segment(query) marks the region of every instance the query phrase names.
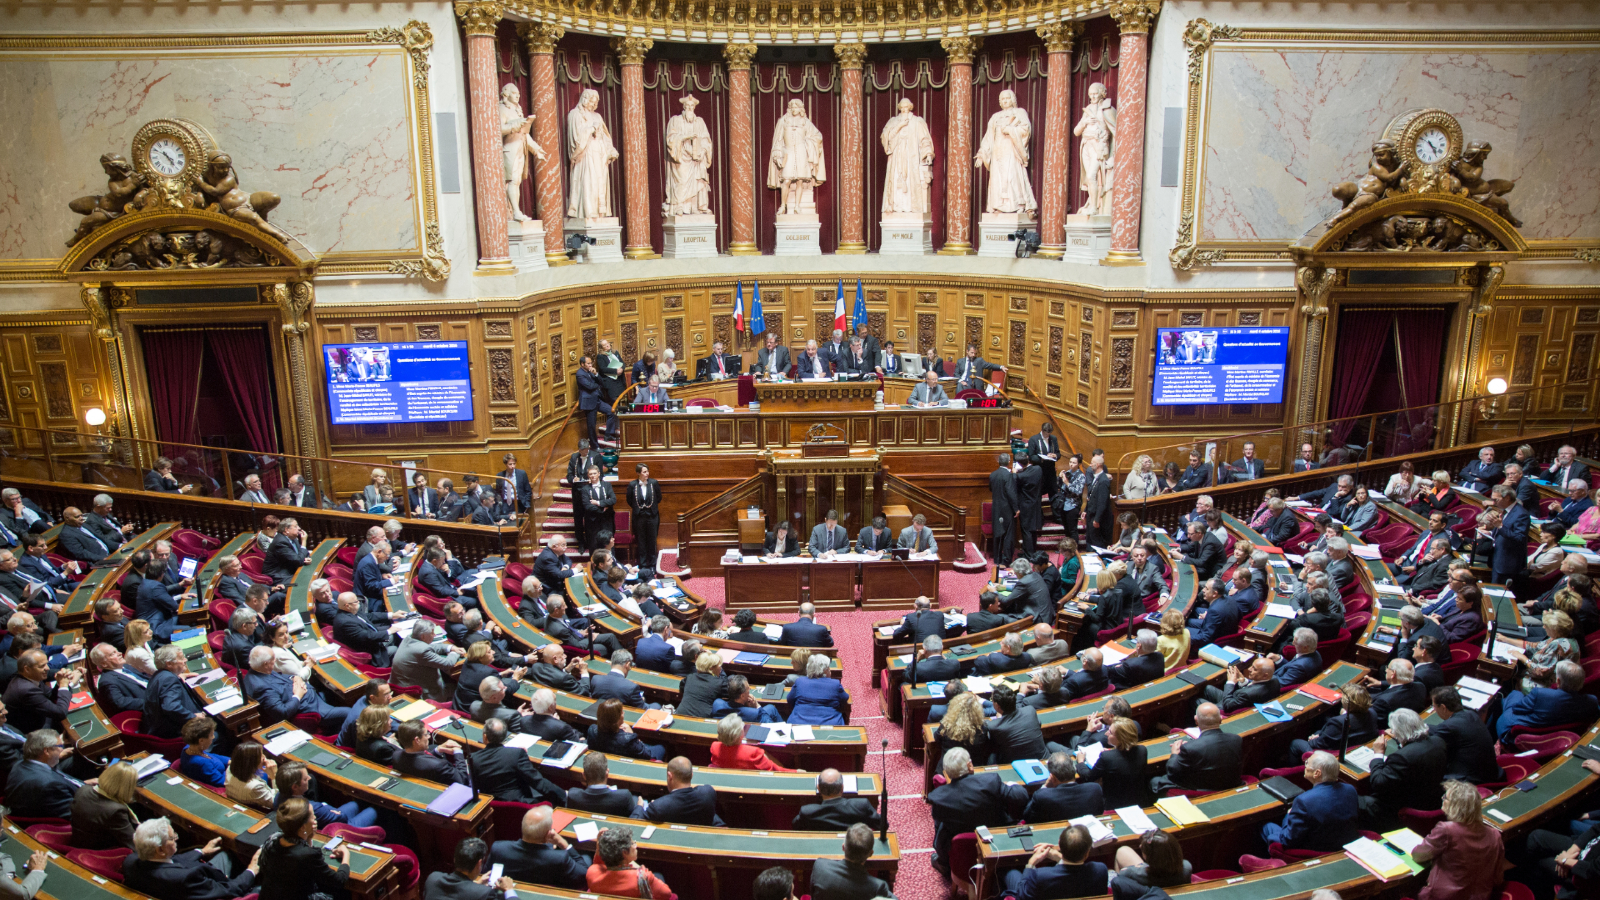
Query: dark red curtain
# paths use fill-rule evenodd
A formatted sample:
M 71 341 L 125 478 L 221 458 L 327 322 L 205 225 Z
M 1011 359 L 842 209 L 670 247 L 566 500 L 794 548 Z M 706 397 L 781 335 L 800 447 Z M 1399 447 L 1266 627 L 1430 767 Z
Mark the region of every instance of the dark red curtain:
M 980 146 L 991 116 L 1000 110 L 999 97 L 1004 90 L 1014 91 L 1017 105 L 1028 113 L 1032 128 L 1029 144 L 1029 174 L 1036 200 L 1042 194 L 1044 137 L 1047 99 L 1047 61 L 1042 42 L 1033 31 L 996 36 L 986 40 L 974 63 L 973 109 L 971 147 L 975 154 Z M 979 217 L 983 214 L 988 188 L 988 171 L 983 168 L 972 168 L 973 179 L 971 232 L 976 240 Z M 964 162 L 971 167 L 971 159 Z
M 922 51 L 914 54 L 895 52 L 903 48 L 892 45 L 869 45 L 869 54 L 882 57 L 866 61 L 864 73 L 864 187 L 866 238 L 869 249 L 876 250 L 881 246 L 882 195 L 888 160 L 881 143 L 881 132 L 886 123 L 898 113 L 897 107 L 901 98 L 913 101 L 913 112 L 926 120 L 935 149 L 930 188 L 930 208 L 933 216 L 932 241 L 936 248 L 943 245 L 945 238 L 945 198 L 947 185 L 948 103 L 947 60 L 936 45 L 914 45 Z
M 1393 325 L 1393 311 L 1380 309 L 1355 309 L 1342 311 L 1339 317 L 1336 344 L 1337 349 L 1328 418 L 1333 419 L 1361 415 L 1374 383 L 1379 360 L 1389 340 Z M 1334 423 L 1330 430 L 1330 444 L 1342 447 L 1356 424 L 1355 420 Z M 1306 377 L 1315 377 L 1315 373 L 1304 373 Z
M 713 146 L 711 173 L 711 207 L 717 221 L 717 250 L 724 253 L 731 238 L 731 168 L 729 162 L 729 127 L 727 86 L 724 64 L 708 55 L 721 52 L 719 48 L 707 48 L 702 45 L 664 45 L 658 42 L 644 65 L 644 102 L 647 128 L 651 237 L 654 248 L 659 252 L 663 249 L 663 215 L 661 206 L 665 196 L 665 135 L 668 121 L 682 112 L 680 98 L 691 95 L 697 100 L 696 115 L 706 122 Z M 670 56 L 705 56 L 709 58 L 656 58 L 658 53 Z
M 245 449 L 260 453 L 275 454 L 278 450 L 277 426 L 270 364 L 264 331 L 257 329 L 208 331 L 206 335 L 219 374 L 226 387 L 245 430 L 249 445 Z
M 814 196 L 821 225 L 820 244 L 822 253 L 835 253 L 838 240 L 838 203 L 840 88 L 837 69 L 832 59 L 816 62 L 763 62 L 762 56 L 783 51 L 764 47 L 752 71 L 754 118 L 754 167 L 757 186 L 756 219 L 756 242 L 763 253 L 772 254 L 776 244 L 774 227 L 779 191 L 766 187 L 773 135 L 779 118 L 786 113 L 789 102 L 796 98 L 804 102 L 809 119 L 822 135 L 827 183 L 817 186 Z
M 617 61 L 609 47 L 609 39 L 601 36 L 570 33 L 561 42 L 555 53 L 557 108 L 562 145 L 560 149 L 564 185 L 570 170 L 570 159 L 567 153 L 567 116 L 576 105 L 584 90 L 593 88 L 599 95 L 599 113 L 606 123 L 619 156 L 609 168 L 613 215 L 618 218 L 626 235 L 626 197 L 624 190 L 623 132 L 622 127 L 623 105 L 620 75 Z M 563 191 L 563 203 L 570 203 L 570 185 Z M 547 223 L 546 228 L 561 228 L 563 223 Z
M 1398 330 L 1398 360 L 1405 391 L 1401 405 L 1408 407 L 1428 407 L 1413 410 L 1400 416 L 1396 424 L 1397 438 L 1391 453 L 1421 452 L 1432 448 L 1432 440 L 1436 432 L 1437 406 L 1441 383 L 1442 365 L 1452 312 L 1447 306 L 1428 310 L 1407 310 Z
M 1108 15 L 1085 21 L 1083 34 L 1075 45 L 1072 61 L 1073 72 L 1069 108 L 1068 214 L 1075 213 L 1085 200 L 1085 195 L 1080 186 L 1081 170 L 1079 151 L 1080 138 L 1070 135 L 1088 101 L 1089 86 L 1094 83 L 1105 83 L 1108 98 L 1116 100 L 1120 33 L 1114 21 Z
M 204 331 L 157 331 L 141 333 L 141 337 L 158 440 L 172 444 L 199 444 L 196 411 L 204 350 Z M 176 447 L 167 447 L 162 453 L 175 457 L 182 454 Z

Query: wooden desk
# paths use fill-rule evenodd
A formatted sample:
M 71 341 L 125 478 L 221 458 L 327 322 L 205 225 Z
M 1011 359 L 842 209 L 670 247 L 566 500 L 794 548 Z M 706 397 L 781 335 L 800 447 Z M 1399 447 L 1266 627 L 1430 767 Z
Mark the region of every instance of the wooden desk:
M 764 547 L 766 531 L 766 519 L 764 513 L 758 510 L 743 509 L 737 515 L 739 541 L 741 545 L 752 547 Z
M 798 562 L 768 564 L 730 565 L 725 568 L 727 608 L 750 608 L 760 611 L 792 612 L 801 600 L 805 563 Z
M 755 382 L 756 399 L 764 412 L 824 412 L 872 409 L 880 383 L 876 378 L 863 381 L 813 381 Z
M 182 526 L 178 521 L 166 521 L 136 534 L 106 557 L 99 566 L 91 570 L 72 592 L 58 614 L 59 625 L 62 629 L 83 626 L 91 621 L 94 604 L 109 590 L 115 587 L 128 570 L 132 555 L 140 550 L 149 549 L 159 540 L 166 539 Z
M 937 606 L 941 599 L 938 560 L 886 560 L 859 563 L 859 572 L 861 588 L 860 606 L 864 609 L 894 608 L 908 606 L 919 597 L 926 596 Z
M 47 852 L 46 879 L 35 896 L 47 900 L 150 900 L 146 896 L 133 891 L 116 882 L 104 878 L 50 850 L 23 831 L 20 827 L 8 821 L 0 841 L 0 854 L 9 858 L 20 881 L 30 856 L 36 852 Z

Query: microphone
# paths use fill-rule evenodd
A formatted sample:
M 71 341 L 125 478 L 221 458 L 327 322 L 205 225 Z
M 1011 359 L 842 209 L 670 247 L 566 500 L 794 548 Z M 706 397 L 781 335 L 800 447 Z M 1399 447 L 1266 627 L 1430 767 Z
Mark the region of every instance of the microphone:
M 879 840 L 886 843 L 888 831 L 888 820 L 887 809 L 888 797 L 887 770 L 887 756 L 888 738 L 883 738 L 882 743 L 882 748 L 884 752 L 882 756 L 882 763 L 883 781 L 880 793 L 880 816 L 882 823 Z
M 1349 715 L 1349 711 L 1346 709 L 1344 725 L 1342 731 L 1340 751 L 1338 758 L 1341 763 L 1344 762 L 1348 748 L 1350 724 Z

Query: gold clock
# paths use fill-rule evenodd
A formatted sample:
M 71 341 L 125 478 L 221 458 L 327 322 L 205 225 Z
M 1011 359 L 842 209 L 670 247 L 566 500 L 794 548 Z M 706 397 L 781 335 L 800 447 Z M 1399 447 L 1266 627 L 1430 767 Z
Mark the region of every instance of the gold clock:
M 132 163 L 138 172 L 149 181 L 163 180 L 183 185 L 191 184 L 204 170 L 207 154 L 216 146 L 211 137 L 200 125 L 181 118 L 165 118 L 151 121 L 140 128 L 132 142 Z
M 1460 158 L 1463 148 L 1463 131 L 1455 117 L 1440 109 L 1418 109 L 1404 112 L 1394 118 L 1384 130 L 1384 137 L 1394 142 L 1402 161 L 1409 163 L 1415 175 L 1419 169 L 1447 170 L 1451 164 Z

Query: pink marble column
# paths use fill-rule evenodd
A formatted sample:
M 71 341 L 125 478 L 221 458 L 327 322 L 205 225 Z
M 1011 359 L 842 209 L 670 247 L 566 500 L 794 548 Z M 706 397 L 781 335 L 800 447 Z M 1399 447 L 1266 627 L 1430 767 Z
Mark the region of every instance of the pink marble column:
M 546 160 L 536 164 L 536 189 L 538 210 L 545 227 L 545 253 L 547 264 L 553 266 L 573 264 L 564 249 L 564 216 L 561 142 L 553 57 L 554 46 L 564 35 L 564 29 L 557 25 L 536 22 L 528 24 L 520 30 L 527 43 L 532 92 L 530 107 L 536 117 L 534 127 L 535 141 L 546 150 Z
M 1041 245 L 1037 255 L 1048 258 L 1061 258 L 1065 250 L 1065 221 L 1068 205 L 1069 140 L 1071 116 L 1071 52 L 1080 28 L 1075 22 L 1060 22 L 1038 27 L 1037 32 L 1044 41 L 1048 59 L 1045 137 L 1043 149 L 1042 194 L 1040 198 L 1040 223 Z
M 455 5 L 466 39 L 471 149 L 474 178 L 474 200 L 480 254 L 476 275 L 514 274 L 516 270 L 509 257 L 508 221 L 509 213 L 506 202 L 502 145 L 499 128 L 498 85 L 495 40 L 497 26 L 504 13 L 504 5 L 494 0 L 463 0 Z
M 833 47 L 841 71 L 840 166 L 838 180 L 838 193 L 841 215 L 840 239 L 836 252 L 840 254 L 866 254 L 864 187 L 864 132 L 863 69 L 867 48 L 864 43 L 839 43 Z
M 1145 135 L 1148 31 L 1160 7 L 1160 0 L 1115 0 L 1109 12 L 1120 27 L 1117 108 L 1118 127 L 1115 144 L 1111 247 L 1104 265 L 1143 265 L 1139 249 Z
M 648 180 L 648 144 L 643 93 L 643 64 L 645 55 L 654 43 L 648 38 L 614 38 L 612 44 L 620 59 L 623 91 L 623 157 L 626 200 L 626 243 L 624 254 L 629 259 L 660 259 L 651 242 L 650 213 L 651 198 Z
M 729 43 L 723 48 L 728 70 L 729 98 L 729 143 L 728 154 L 731 183 L 731 238 L 728 249 L 730 255 L 761 255 L 755 239 L 755 153 L 753 135 L 753 108 L 751 98 L 751 67 L 757 46 L 749 43 Z
M 947 141 L 946 240 L 939 253 L 943 255 L 970 255 L 975 252 L 971 241 L 972 167 L 972 62 L 980 40 L 971 36 L 941 39 L 941 45 L 948 55 L 948 134 Z

